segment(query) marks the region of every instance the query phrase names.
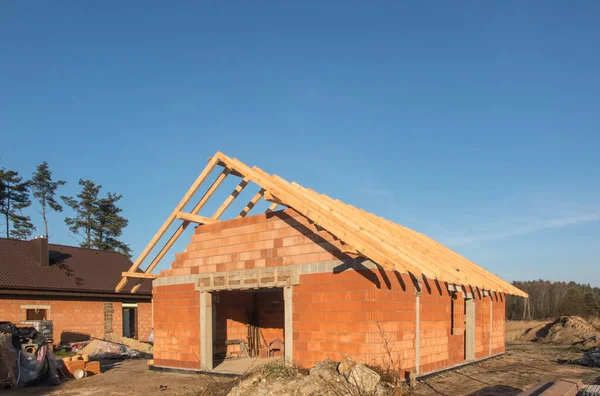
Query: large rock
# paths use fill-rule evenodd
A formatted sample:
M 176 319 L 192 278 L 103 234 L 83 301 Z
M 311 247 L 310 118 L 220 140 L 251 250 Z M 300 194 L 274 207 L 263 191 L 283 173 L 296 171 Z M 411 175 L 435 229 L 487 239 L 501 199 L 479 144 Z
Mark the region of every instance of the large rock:
M 338 372 L 342 375 L 347 379 L 348 379 L 352 370 L 357 364 L 355 361 L 350 358 L 346 357 L 338 366 Z
M 372 392 L 380 381 L 380 375 L 368 368 L 360 364 L 349 358 L 347 358 L 338 365 L 338 372 L 346 378 L 350 384 L 354 385 L 364 393 L 368 393 Z

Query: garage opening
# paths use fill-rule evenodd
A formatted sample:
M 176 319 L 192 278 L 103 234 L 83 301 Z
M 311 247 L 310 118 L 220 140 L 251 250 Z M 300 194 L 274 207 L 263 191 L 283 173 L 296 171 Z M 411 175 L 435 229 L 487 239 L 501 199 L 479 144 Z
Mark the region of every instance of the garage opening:
M 227 291 L 214 293 L 212 298 L 213 320 L 213 371 L 238 373 L 246 371 L 250 367 L 265 363 L 272 359 L 284 358 L 284 336 L 285 310 L 283 288 L 274 289 Z

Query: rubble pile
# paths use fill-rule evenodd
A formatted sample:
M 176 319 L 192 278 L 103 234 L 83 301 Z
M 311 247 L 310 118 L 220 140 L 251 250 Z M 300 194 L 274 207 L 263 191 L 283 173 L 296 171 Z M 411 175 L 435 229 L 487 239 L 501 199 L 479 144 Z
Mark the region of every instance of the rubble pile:
M 319 363 L 306 374 L 295 368 L 283 368 L 283 362 L 268 364 L 259 368 L 245 378 L 229 392 L 229 396 L 272 395 L 303 396 L 322 395 L 326 396 L 347 395 L 394 395 L 395 388 L 391 385 L 380 381 L 380 375 L 365 366 L 348 358 L 340 363 L 328 360 Z

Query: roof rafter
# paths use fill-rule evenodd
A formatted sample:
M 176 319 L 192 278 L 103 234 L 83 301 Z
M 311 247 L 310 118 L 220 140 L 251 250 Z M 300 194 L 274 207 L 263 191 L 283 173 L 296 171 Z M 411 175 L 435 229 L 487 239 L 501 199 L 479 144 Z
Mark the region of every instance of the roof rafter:
M 272 203 L 265 212 L 272 212 L 279 206 L 290 207 L 311 221 L 329 235 L 328 240 L 340 251 L 347 254 L 367 257 L 385 269 L 411 273 L 415 276 L 441 280 L 450 283 L 524 296 L 528 295 L 512 285 L 424 235 L 360 209 L 283 179 L 276 175 L 271 175 L 256 167 L 251 168 L 240 161 L 217 152 L 174 210 L 129 270 L 123 273 L 123 278 L 117 287 L 117 291 L 121 290 L 129 278 L 138 278 L 138 282 L 132 290 L 132 294 L 138 289 L 142 280 L 155 278 L 151 272 L 191 222 L 206 224 L 217 222 L 250 181 L 261 188 L 235 218 L 244 218 L 261 199 Z M 243 179 L 210 218 L 198 214 L 226 177 L 231 174 Z M 145 273 L 137 269 L 173 221 L 179 219 L 183 222 L 152 261 Z M 204 181 L 217 165 L 224 168 L 197 205 L 188 213 L 181 211 Z

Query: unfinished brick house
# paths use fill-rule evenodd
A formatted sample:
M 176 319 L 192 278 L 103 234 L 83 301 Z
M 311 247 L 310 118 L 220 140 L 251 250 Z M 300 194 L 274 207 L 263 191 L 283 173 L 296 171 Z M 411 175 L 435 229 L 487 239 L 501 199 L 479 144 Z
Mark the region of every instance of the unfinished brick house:
M 387 337 L 394 355 L 402 370 L 415 372 L 420 375 L 502 354 L 505 349 L 505 294 L 527 296 L 524 292 L 424 235 L 265 172 L 255 167 L 251 168 L 233 158 L 217 153 L 131 268 L 118 285 L 118 291 L 131 280 L 153 279 L 155 344 L 154 367 L 191 370 L 220 370 L 224 353 L 233 352 L 244 355 L 241 342 L 250 356 L 267 357 L 273 340 L 282 339 L 281 354 L 290 362 L 307 368 L 326 358 L 341 360 L 345 355 L 368 364 L 389 364 L 383 341 Z M 162 271 L 158 276 L 149 274 L 190 223 L 198 224 L 185 250 L 177 255 L 170 269 Z M 198 214 L 226 177 L 232 175 L 242 178 L 241 182 L 210 218 Z M 259 190 L 235 218 L 228 220 L 219 219 L 249 183 L 257 184 Z M 171 224 L 178 219 L 183 221 L 143 274 L 135 272 Z M 215 167 L 223 170 L 189 213 L 183 210 Z M 272 203 L 265 213 L 249 216 L 249 212 L 261 198 Z
M 38 238 L 28 241 L 0 238 L 0 322 L 6 321 L 18 324 L 33 320 L 49 320 L 53 322 L 54 343 L 58 344 L 85 339 L 91 337 L 101 337 L 106 333 L 114 333 L 147 341 L 152 329 L 151 289 L 148 284 L 133 296 L 130 288 L 118 293 L 114 292 L 114 284 L 121 278 L 121 274 L 131 266 L 131 262 L 124 256 L 118 253 L 53 244 L 49 244 L 47 238 Z

